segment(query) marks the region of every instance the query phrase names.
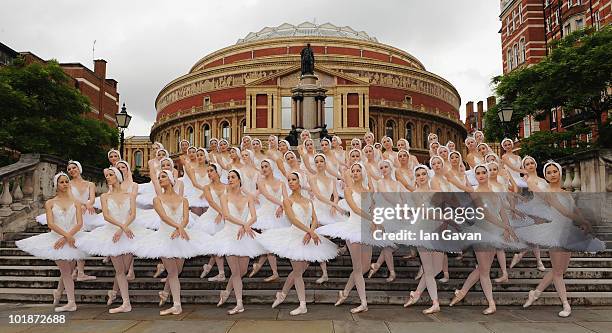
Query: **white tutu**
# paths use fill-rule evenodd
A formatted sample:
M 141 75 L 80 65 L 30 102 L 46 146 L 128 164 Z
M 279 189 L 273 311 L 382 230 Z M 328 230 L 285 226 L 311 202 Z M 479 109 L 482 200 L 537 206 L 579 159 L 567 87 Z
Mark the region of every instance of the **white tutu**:
M 331 209 L 332 207 L 326 204 L 315 198 L 313 200 L 314 207 L 316 214 L 317 219 L 320 225 L 325 225 L 335 223 L 341 221 L 346 218 L 338 213 L 334 214 L 331 213 Z M 321 195 L 325 198 L 331 200 L 336 180 L 332 180 L 331 187 L 330 185 L 328 189 L 318 178 L 316 181 L 318 189 Z
M 90 231 L 103 226 L 105 225 L 105 221 L 103 217 L 103 214 L 99 214 L 93 213 L 95 214 L 90 214 L 89 212 L 83 211 L 83 216 L 82 214 L 83 222 L 83 230 L 86 231 Z
M 288 259 L 298 261 L 321 262 L 330 260 L 337 256 L 337 246 L 332 242 L 324 237 L 320 237 L 321 242 L 316 246 L 312 240 L 305 246 L 303 240 L 306 233 L 293 225 L 289 227 L 266 230 L 256 239 L 267 251 Z M 309 227 L 312 220 L 312 211 L 313 207 L 309 204 L 306 213 L 303 207 L 295 203 L 292 206 L 297 219 Z
M 146 209 L 151 209 L 153 206 L 153 199 L 157 196 L 154 190 L 154 188 L 152 192 L 144 192 L 139 194 L 136 198 L 137 207 L 139 208 Z
M 288 221 L 285 213 L 279 218 L 276 217 L 276 211 L 279 207 L 273 203 L 264 196 L 260 194 L 259 198 L 260 204 L 256 211 L 257 221 L 253 224 L 252 228 L 260 230 L 265 230 L 277 228 L 282 228 L 291 226 L 291 223 Z M 273 196 L 282 200 L 282 187 L 279 187 L 279 190 L 275 192 L 266 183 L 266 188 L 269 194 Z
M 548 204 L 536 194 L 533 201 L 521 207 L 536 216 L 543 218 L 551 222 L 530 225 L 520 228 L 516 228 L 515 232 L 520 239 L 527 243 L 547 248 L 561 248 L 572 251 L 583 252 L 599 252 L 605 250 L 606 247 L 604 242 L 590 235 L 585 233 L 574 224 L 572 220 L 565 216 Z M 570 210 L 574 210 L 575 204 L 570 194 L 563 195 L 559 194 L 557 196 L 559 203 Z
M 245 234 L 240 240 L 237 239 L 237 235 L 240 227 L 232 222 L 225 222 L 223 229 L 214 235 L 209 244 L 210 252 L 218 256 L 245 256 L 254 258 L 267 252 L 265 250 L 256 239 L 260 236 L 256 233 L 255 239 Z M 246 221 L 249 213 L 248 207 L 244 207 L 243 211 L 241 214 L 232 202 L 228 203 L 231 216 L 237 217 L 242 221 Z
M 139 240 L 150 232 L 142 226 L 131 224 L 130 228 L 134 235 L 134 239 L 130 239 L 123 233 L 117 242 L 113 242 L 113 238 L 116 232 L 120 230 L 117 226 L 107 222 L 105 225 L 90 232 L 84 233 L 77 242 L 77 247 L 82 250 L 92 255 L 109 256 L 116 256 L 135 252 Z M 111 198 L 107 199 L 109 214 L 120 223 L 125 223 L 130 213 L 130 204 L 117 205 Z
M 21 240 L 15 242 L 15 245 L 21 250 L 37 257 L 50 260 L 72 260 L 83 259 L 89 256 L 84 252 L 67 244 L 59 249 L 55 249 L 54 245 L 62 236 L 51 230 L 50 232 L 37 235 Z M 73 204 L 65 211 L 54 203 L 52 210 L 55 224 L 65 231 L 71 230 L 76 224 L 76 208 Z M 76 241 L 81 236 L 82 232 L 79 232 L 74 235 Z
M 46 212 L 35 217 L 36 222 L 37 222 L 42 225 L 47 225 L 47 223 Z
M 190 240 L 181 239 L 181 237 L 171 238 L 171 235 L 176 229 L 165 223 L 161 223 L 158 230 L 147 235 L 141 238 L 134 252 L 136 256 L 144 258 L 188 258 L 208 254 L 207 246 L 210 241 L 210 236 L 204 233 L 193 230 L 186 230 Z M 162 203 L 164 209 L 167 215 L 176 223 L 181 223 L 183 211 L 181 205 L 175 210 L 170 209 L 166 204 Z
M 196 230 L 200 230 L 210 235 L 213 235 L 222 230 L 224 226 L 224 222 L 222 218 L 219 223 L 215 223 L 215 220 L 219 214 L 210 206 L 203 214 L 196 218 L 196 220 L 192 223 L 190 223 L 190 228 L 195 228 Z M 220 206 L 221 206 L 220 199 L 215 190 L 210 186 L 210 191 L 212 198 L 213 202 Z
M 96 229 L 90 232 L 86 232 L 77 240 L 77 247 L 81 250 L 91 255 L 104 256 L 117 256 L 125 254 L 134 253 L 140 240 L 152 231 L 146 229 L 138 225 L 130 225 L 130 230 L 134 233 L 134 238 L 130 239 L 123 233 L 118 242 L 114 243 L 113 240 L 114 235 L 119 229 L 117 226 L 107 223 L 107 225 Z
M 468 181 L 471 186 L 478 186 L 478 182 L 475 176 L 475 173 L 473 169 L 472 169 L 464 171 L 466 176 L 467 176 Z

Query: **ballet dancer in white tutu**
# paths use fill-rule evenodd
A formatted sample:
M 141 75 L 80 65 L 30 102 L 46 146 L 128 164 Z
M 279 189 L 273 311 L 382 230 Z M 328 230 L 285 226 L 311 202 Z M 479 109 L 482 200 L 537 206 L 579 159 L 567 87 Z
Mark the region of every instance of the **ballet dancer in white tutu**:
M 220 293 L 220 299 L 218 306 L 223 305 L 229 297 L 232 290 L 234 290 L 237 305 L 227 313 L 231 315 L 244 312 L 242 293 L 242 277 L 247 273 L 249 258 L 254 258 L 266 253 L 264 249 L 256 240 L 256 234 L 251 227 L 256 222 L 257 218 L 253 197 L 244 193 L 241 188 L 242 177 L 239 170 L 233 169 L 228 172 L 228 187 L 226 193 L 221 199 L 225 222 L 223 230 L 217 233 L 209 243 L 210 251 L 219 256 L 226 256 L 231 273 L 226 289 Z
M 568 317 L 571 313 L 571 308 L 568 299 L 563 275 L 567 270 L 571 257 L 571 251 L 586 252 L 599 252 L 605 250 L 605 243 L 591 235 L 591 225 L 582 215 L 578 209 L 571 195 L 561 188 L 562 168 L 557 162 L 549 161 L 543 168 L 544 176 L 549 183 L 547 193 L 537 192 L 533 195 L 542 196 L 547 204 L 540 208 L 548 214 L 550 223 L 536 224 L 522 228 L 517 228 L 517 233 L 520 238 L 528 243 L 548 247 L 552 266 L 552 270 L 548 271 L 535 289 L 529 292 L 528 299 L 524 305 L 525 308 L 531 306 L 552 282 L 562 303 L 563 309 L 557 314 L 561 317 Z
M 217 163 L 210 163 L 207 169 L 208 178 L 211 182 L 203 187 L 203 195 L 209 204 L 209 208 L 199 217 L 192 228 L 200 229 L 208 234 L 213 236 L 224 228 L 223 211 L 221 203 L 221 197 L 225 194 L 227 185 L 221 182 L 221 173 L 223 170 Z M 203 270 L 199 278 L 205 278 L 210 272 L 216 263 L 218 270 L 218 275 L 208 278 L 208 281 L 215 282 L 221 282 L 225 281 L 224 256 L 211 255 L 208 263 L 203 265 Z
M 298 308 L 291 311 L 289 315 L 298 315 L 307 313 L 305 287 L 302 275 L 306 270 L 310 262 L 325 262 L 337 256 L 337 248 L 335 244 L 327 239 L 320 237 L 315 231 L 318 226 L 316 212 L 312 201 L 302 195 L 301 179 L 299 173 L 294 172 L 289 175 L 288 184 L 291 194 L 283 199 L 283 205 L 288 218 L 293 226 L 268 230 L 258 237 L 258 241 L 269 251 L 279 256 L 289 259 L 292 267 L 292 271 L 287 278 L 281 291 L 276 293 L 276 299 L 272 306 L 273 309 L 284 301 L 293 285 L 295 286 L 300 304 Z
M 344 289 L 339 292 L 338 301 L 334 304 L 337 306 L 342 305 L 355 285 L 359 296 L 361 304 L 357 307 L 351 309 L 351 313 L 356 313 L 363 312 L 368 310 L 365 283 L 363 276 L 368 270 L 371 262 L 372 252 L 372 246 L 384 247 L 393 245 L 393 242 L 387 241 L 375 240 L 371 235 L 367 235 L 366 230 L 373 231 L 379 227 L 373 223 L 372 217 L 369 212 L 370 207 L 362 207 L 362 196 L 371 195 L 371 191 L 372 185 L 368 181 L 367 173 L 362 163 L 356 162 L 350 168 L 350 172 L 352 179 L 351 185 L 345 188 L 345 199 L 350 209 L 350 215 L 349 219 L 339 223 L 335 223 L 320 227 L 316 230 L 319 234 L 334 238 L 339 238 L 345 240 L 350 252 L 353 270 Z
M 261 176 L 257 182 L 259 207 L 256 208 L 257 221 L 251 228 L 265 232 L 272 229 L 287 227 L 291 225 L 287 218 L 283 209 L 283 198 L 286 197 L 287 193 L 284 183 L 275 177 L 275 163 L 269 159 L 265 159 L 260 162 Z M 276 256 L 270 252 L 261 256 L 258 261 L 254 263 L 251 271 L 249 277 L 255 276 L 267 260 L 269 263 L 272 271 L 272 275 L 264 279 L 265 282 L 271 282 L 277 280 L 279 276 L 277 269 L 277 263 Z
M 115 271 L 114 288 L 118 287 L 123 302 L 120 307 L 109 309 L 109 313 L 131 312 L 131 306 L 129 296 L 127 274 L 133 263 L 133 254 L 137 246 L 137 242 L 150 231 L 133 223 L 136 213 L 135 197 L 122 188 L 123 176 L 120 170 L 114 167 L 104 169 L 104 175 L 111 191 L 102 195 L 101 200 L 103 215 L 107 223 L 103 226 L 92 231 L 84 234 L 77 240 L 76 246 L 91 255 L 110 256 Z M 111 305 L 117 294 L 115 290 L 111 290 L 108 294 L 109 298 L 107 304 Z
M 203 214 L 205 208 L 210 206 L 204 197 L 202 192 L 205 185 L 207 185 L 210 181 L 207 174 L 207 171 L 209 156 L 208 152 L 203 148 L 196 148 L 196 163 L 190 163 L 186 169 L 186 173 L 183 179 L 187 178 L 191 184 L 192 188 L 189 194 L 185 191 L 185 196 L 189 201 L 192 212 L 199 216 Z
M 70 180 L 67 174 L 60 172 L 53 177 L 53 184 L 56 191 L 56 196 L 45 203 L 46 219 L 50 232 L 37 235 L 15 242 L 16 246 L 21 250 L 32 255 L 43 259 L 54 260 L 59 268 L 61 289 L 65 289 L 68 301 L 66 305 L 55 308 L 55 312 L 76 311 L 77 307 L 75 300 L 74 285 L 72 274 L 75 264 L 75 260 L 84 259 L 89 255 L 75 247 L 83 225 L 82 216 L 82 203 L 74 198 L 70 192 Z M 57 306 L 62 295 L 61 291 L 53 291 L 53 304 Z
M 171 170 L 163 170 L 158 177 L 158 182 L 163 192 L 153 200 L 154 208 L 162 222 L 158 230 L 142 238 L 137 247 L 134 254 L 143 258 L 161 258 L 167 274 L 164 291 L 160 292 L 160 306 L 164 304 L 168 297 L 167 287 L 171 292 L 174 305 L 168 309 L 160 311 L 160 315 L 177 315 L 182 313 L 179 276 L 182 270 L 185 259 L 208 253 L 206 246 L 210 241 L 210 237 L 204 233 L 188 232 L 187 227 L 189 220 L 189 204 L 187 199 L 177 193 L 174 188 L 175 180 Z

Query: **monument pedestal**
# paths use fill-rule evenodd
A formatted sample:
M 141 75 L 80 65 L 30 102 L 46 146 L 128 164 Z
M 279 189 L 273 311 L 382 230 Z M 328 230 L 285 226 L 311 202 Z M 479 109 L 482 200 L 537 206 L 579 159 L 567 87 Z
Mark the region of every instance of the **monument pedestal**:
M 316 128 L 320 128 L 325 123 L 324 114 L 324 104 L 326 89 L 317 84 L 318 77 L 313 74 L 302 74 L 298 85 L 292 89 L 292 97 L 294 101 L 294 124 L 299 127 L 309 130 L 311 134 L 314 133 Z

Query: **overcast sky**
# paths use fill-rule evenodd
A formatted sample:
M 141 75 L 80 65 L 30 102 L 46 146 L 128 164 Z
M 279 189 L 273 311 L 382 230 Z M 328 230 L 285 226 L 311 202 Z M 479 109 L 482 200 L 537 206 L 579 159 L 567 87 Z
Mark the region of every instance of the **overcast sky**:
M 186 73 L 195 62 L 205 55 L 235 42 L 252 31 L 257 31 L 266 26 L 277 26 L 285 22 L 295 24 L 312 20 L 319 24 L 329 22 L 339 26 L 347 25 L 358 31 L 363 30 L 383 43 L 405 50 L 419 59 L 428 70 L 449 80 L 460 92 L 463 116 L 466 101 L 485 100 L 491 93 L 490 78 L 502 72 L 499 12 L 499 1 L 493 0 L 456 1 L 452 0 L 403 0 L 281 1 L 248 0 L 196 1 L 45 1 L 3 0 L 0 13 L 0 41 L 17 51 L 30 51 L 45 59 L 55 58 L 60 62 L 79 62 L 92 69 L 92 42 L 96 40 L 95 57 L 107 60 L 107 77 L 117 80 L 121 103 L 125 102 L 129 113 L 134 116 L 127 135 L 147 135 L 155 117 L 154 100 L 163 86 L 177 77 Z

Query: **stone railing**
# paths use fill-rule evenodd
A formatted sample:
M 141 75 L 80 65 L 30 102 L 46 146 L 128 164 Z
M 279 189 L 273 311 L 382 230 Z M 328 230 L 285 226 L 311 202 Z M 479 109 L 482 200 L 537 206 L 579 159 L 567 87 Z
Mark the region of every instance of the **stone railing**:
M 66 170 L 67 161 L 54 156 L 37 154 L 22 154 L 19 162 L 0 168 L 0 239 L 4 239 L 5 232 L 15 232 L 24 230 L 30 218 L 42 213 L 45 201 L 54 196 L 55 192 L 52 184 L 54 175 L 60 170 Z M 106 186 L 101 169 L 84 166 L 83 177 L 95 183 L 98 194 L 106 191 Z
M 595 149 L 574 154 L 557 160 L 557 161 L 563 168 L 564 175 L 562 187 L 569 191 L 592 192 L 612 192 L 612 149 Z

